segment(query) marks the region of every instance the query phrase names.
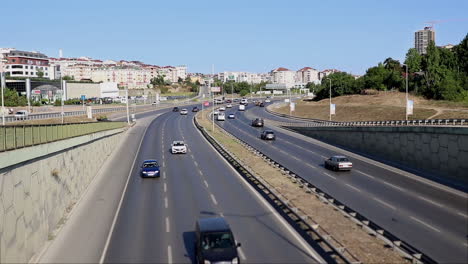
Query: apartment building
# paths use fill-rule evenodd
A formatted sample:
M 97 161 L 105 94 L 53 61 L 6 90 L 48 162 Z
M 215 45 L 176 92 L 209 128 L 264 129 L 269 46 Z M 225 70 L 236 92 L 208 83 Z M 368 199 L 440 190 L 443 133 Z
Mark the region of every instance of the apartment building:
M 342 72 L 336 69 L 326 69 L 324 70 L 319 72 L 319 79 L 321 83 L 322 79 L 329 75 L 333 73 Z
M 3 70 L 12 77 L 39 77 L 38 73 L 42 71 L 42 78 L 50 78 L 49 73 L 49 58 L 45 55 L 41 53 L 37 52 L 22 51 L 11 48 L 0 48 L 0 59 L 3 60 L 4 65 Z
M 415 47 L 417 51 L 421 54 L 426 54 L 426 50 L 428 46 L 431 41 L 435 42 L 436 40 L 435 36 L 435 32 L 432 27 L 426 27 L 422 30 L 419 30 L 415 32 Z
M 297 81 L 298 82 L 302 84 L 313 83 L 317 84 L 320 82 L 319 75 L 319 71 L 313 68 L 309 67 L 305 67 L 297 71 L 296 77 Z
M 251 73 L 247 72 L 239 72 L 227 71 L 225 72 L 221 72 L 217 74 L 217 78 L 222 81 L 225 82 L 229 81 L 240 82 L 244 82 L 256 84 L 260 83 L 270 78 L 267 78 L 268 74 Z
M 283 67 L 279 67 L 279 68 L 272 70 L 271 73 L 272 78 L 271 81 L 274 84 L 284 84 L 287 88 L 291 88 L 295 86 L 296 82 L 296 72 Z

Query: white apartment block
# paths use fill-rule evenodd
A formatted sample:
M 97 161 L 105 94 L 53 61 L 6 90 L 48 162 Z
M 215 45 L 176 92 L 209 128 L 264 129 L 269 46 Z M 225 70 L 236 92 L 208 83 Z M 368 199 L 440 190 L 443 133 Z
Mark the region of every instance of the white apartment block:
M 42 78 L 50 78 L 49 73 L 50 67 L 49 62 L 49 58 L 45 55 L 41 53 L 37 52 L 21 51 L 11 48 L 0 48 L 0 59 L 2 62 L 3 66 L 2 70 L 8 74 L 12 77 L 39 77 L 37 73 L 42 72 L 43 74 Z
M 268 74 L 251 73 L 247 72 L 236 72 L 228 71 L 230 72 L 225 71 L 227 72 L 222 72 L 217 74 L 217 78 L 223 82 L 233 81 L 236 82 L 244 82 L 256 84 L 260 83 L 263 81 L 267 81 L 269 78 Z
M 317 84 L 320 83 L 319 75 L 319 71 L 310 67 L 305 67 L 297 71 L 296 77 L 297 81 L 298 82 L 302 84 L 313 83 Z
M 284 84 L 287 88 L 291 88 L 295 86 L 296 82 L 296 72 L 288 69 L 286 68 L 280 67 L 271 71 L 272 78 L 271 82 L 274 84 Z
M 94 82 L 114 82 L 123 87 L 128 87 L 128 89 L 142 89 L 146 88 L 150 84 L 151 76 L 150 71 L 144 69 L 134 68 L 102 68 L 93 70 L 91 80 Z

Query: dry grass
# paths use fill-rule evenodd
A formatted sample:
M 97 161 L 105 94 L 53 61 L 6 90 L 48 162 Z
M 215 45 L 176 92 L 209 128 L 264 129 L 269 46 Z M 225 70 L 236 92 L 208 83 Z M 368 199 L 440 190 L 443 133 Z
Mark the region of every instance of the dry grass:
M 355 95 L 343 96 L 332 98 L 332 103 L 336 104 L 336 115 L 332 116 L 332 120 L 339 121 L 364 121 L 387 120 L 400 120 L 405 119 L 405 93 L 395 92 L 376 92 L 375 94 L 363 95 Z M 468 104 L 465 102 L 457 102 L 443 101 L 427 100 L 421 97 L 410 95 L 409 99 L 414 101 L 415 106 L 413 115 L 408 118 L 412 120 L 417 119 L 440 118 L 440 113 L 445 118 L 466 118 L 468 111 Z M 296 104 L 296 111 L 291 113 L 295 116 L 327 120 L 329 119 L 329 100 L 325 99 L 317 102 L 307 102 L 301 101 Z M 285 106 L 274 110 L 280 113 L 289 114 L 289 107 Z
M 247 167 L 271 186 L 289 201 L 291 205 L 298 208 L 305 214 L 309 216 L 309 224 L 317 224 L 334 238 L 359 260 L 364 263 L 408 263 L 397 252 L 385 247 L 384 242 L 371 236 L 364 230 L 331 206 L 324 203 L 315 196 L 306 192 L 281 173 L 278 169 L 271 166 L 262 159 L 249 151 L 243 146 L 234 140 L 234 138 L 225 133 L 215 126 L 213 133 L 211 122 L 205 118 L 201 120 L 200 116 L 204 113 L 197 114 L 197 119 L 202 126 L 227 149 L 232 153 Z
M 28 125 L 49 124 L 61 124 L 62 122 L 61 118 L 53 118 L 51 119 L 43 119 L 33 120 L 19 121 L 8 123 L 10 125 Z M 96 122 L 96 120 L 94 119 L 89 119 L 85 116 L 73 116 L 69 117 L 64 117 L 64 123 L 72 123 L 91 122 Z

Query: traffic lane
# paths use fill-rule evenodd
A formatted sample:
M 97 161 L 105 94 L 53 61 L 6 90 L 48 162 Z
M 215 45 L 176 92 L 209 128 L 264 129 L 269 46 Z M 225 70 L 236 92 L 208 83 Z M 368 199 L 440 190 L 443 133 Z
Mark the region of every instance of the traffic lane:
M 293 123 L 302 123 L 305 121 L 301 121 L 289 118 L 282 117 L 268 113 L 267 111 L 266 113 L 266 107 L 273 103 L 268 103 L 270 104 L 266 104 L 265 107 L 257 107 L 253 105 L 253 106 L 248 105 L 250 106 L 245 110 L 250 110 L 252 113 L 253 114 L 261 118 L 267 119 L 280 122 Z
M 194 103 L 194 104 L 180 106 L 180 105 L 169 106 L 166 108 L 161 109 L 161 108 L 156 109 L 138 113 L 135 113 L 135 117 L 137 120 L 139 119 L 148 117 L 153 116 L 157 114 L 167 113 L 168 112 L 172 112 L 173 107 L 177 106 L 181 109 L 183 108 L 187 108 L 190 112 L 192 108 L 196 106 L 199 108 L 203 107 L 201 105 L 201 104 Z M 127 119 L 126 113 L 124 113 L 122 117 L 114 118 L 113 121 L 126 121 Z M 130 114 L 132 114 L 131 111 Z
M 456 215 L 455 217 L 460 217 L 467 219 L 468 215 L 463 212 L 467 212 L 468 204 L 468 200 L 466 195 L 462 196 L 449 192 L 440 189 L 427 184 L 422 184 L 418 181 L 410 178 L 358 159 L 353 159 L 352 161 L 355 168 L 358 168 L 364 176 L 372 175 L 377 180 L 381 180 L 385 184 L 389 183 L 393 186 L 397 186 L 401 189 L 410 190 L 418 198 L 423 198 L 430 201 L 433 201 L 438 204 L 443 204 L 445 208 L 450 208 L 454 210 Z M 284 139 L 284 142 L 298 148 L 306 153 L 310 153 L 315 154 L 324 159 L 337 154 L 337 153 L 326 148 L 283 133 L 272 127 L 278 137 Z M 241 116 L 238 118 L 248 124 L 249 120 L 245 117 Z
M 182 122 L 182 129 L 184 137 L 190 144 L 191 154 L 207 189 L 213 195 L 212 200 L 218 209 L 217 213 L 224 215 L 228 220 L 238 241 L 242 243 L 241 249 L 245 254 L 247 262 L 268 263 L 306 263 L 315 262 L 308 252 L 298 243 L 298 239 L 285 229 L 285 226 L 280 223 L 271 210 L 265 207 L 254 194 L 248 190 L 235 171 L 225 162 L 221 158 L 202 136 L 192 122 Z M 213 162 L 219 160 L 221 162 Z
M 105 259 L 106 263 L 152 262 L 167 262 L 167 256 L 159 252 L 166 252 L 160 249 L 166 248 L 166 242 L 169 236 L 164 232 L 165 228 L 164 219 L 160 217 L 163 213 L 165 209 L 162 202 L 164 198 L 162 186 L 160 179 L 143 179 L 140 175 L 140 166 L 145 159 L 156 159 L 161 162 L 162 155 L 157 146 L 161 146 L 161 126 L 168 118 L 169 114 L 163 114 L 152 122 L 149 126 L 144 138 L 134 166 L 132 170 L 127 188 L 118 217 L 110 238 L 111 238 Z
M 432 215 L 429 215 L 429 219 L 421 220 L 420 216 L 412 216 L 416 212 L 420 212 L 419 208 L 413 207 L 403 209 L 399 207 L 414 204 L 411 202 L 406 202 L 391 206 L 397 209 L 399 213 L 397 218 L 389 216 L 389 212 L 393 211 L 388 205 L 392 200 L 380 197 L 380 191 L 385 186 L 380 186 L 376 191 L 377 195 L 367 192 L 368 188 L 359 188 L 352 184 L 347 184 L 339 181 L 340 178 L 332 175 L 321 168 L 303 161 L 301 156 L 292 155 L 290 151 L 285 151 L 280 148 L 275 149 L 264 147 L 267 145 L 274 146 L 279 142 L 264 142 L 251 135 L 244 133 L 243 130 L 247 128 L 238 123 L 229 125 L 229 122 L 224 122 L 229 131 L 235 134 L 253 146 L 261 150 L 267 155 L 293 170 L 339 200 L 344 202 L 349 206 L 385 228 L 406 241 L 414 242 L 418 247 L 425 252 L 437 252 L 442 248 L 442 259 L 449 257 L 454 257 L 460 259 L 463 255 L 461 246 L 463 246 L 462 237 L 464 233 L 457 233 L 455 238 L 452 232 L 438 232 L 441 230 L 451 229 L 451 226 L 440 225 L 434 229 Z M 442 241 L 444 246 L 439 245 L 437 249 L 433 249 L 434 243 L 428 243 L 427 237 L 432 237 L 432 241 Z M 404 219 L 404 221 L 400 221 L 398 225 L 394 223 L 396 219 Z M 435 214 L 432 207 L 427 213 Z M 446 256 L 446 252 L 451 252 L 452 254 Z M 408 234 L 417 234 L 413 236 Z M 431 235 L 422 235 L 427 233 Z

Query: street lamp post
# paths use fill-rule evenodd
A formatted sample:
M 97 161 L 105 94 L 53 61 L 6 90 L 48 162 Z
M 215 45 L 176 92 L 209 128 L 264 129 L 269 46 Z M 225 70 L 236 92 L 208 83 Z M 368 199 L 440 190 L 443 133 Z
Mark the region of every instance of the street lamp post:
M 0 70 L 1 91 L 1 101 L 2 107 L 1 105 L 2 119 L 2 125 L 5 126 L 5 117 L 4 100 L 4 94 L 5 78 L 3 70 L 3 65 L 0 65 L 1 69 L 0 67 L 1 72 Z
M 129 109 L 129 105 L 128 90 L 128 85 L 126 88 L 126 107 L 127 119 L 127 123 L 130 124 Z
M 405 105 L 406 103 L 405 110 L 406 108 L 405 113 L 405 117 L 407 121 L 408 119 L 408 65 L 406 64 L 401 64 L 405 66 L 406 70 L 406 100 Z
M 328 79 L 330 83 L 329 92 L 329 105 L 330 103 L 329 108 L 329 121 L 331 121 L 331 78 Z

